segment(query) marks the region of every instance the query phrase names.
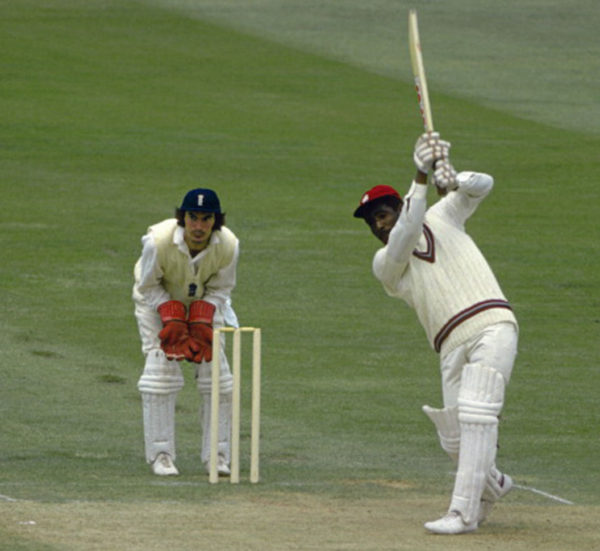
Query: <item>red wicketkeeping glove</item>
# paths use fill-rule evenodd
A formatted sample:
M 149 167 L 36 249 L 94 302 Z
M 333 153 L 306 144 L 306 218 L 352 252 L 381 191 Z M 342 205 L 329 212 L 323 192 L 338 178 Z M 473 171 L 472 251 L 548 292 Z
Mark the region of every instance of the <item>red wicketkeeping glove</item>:
M 195 345 L 199 349 L 193 355 L 192 361 L 199 363 L 203 361 L 211 362 L 212 358 L 213 320 L 216 307 L 209 302 L 202 300 L 191 302 L 188 319 L 190 339 L 190 349 Z
M 190 337 L 186 320 L 186 309 L 184 304 L 179 301 L 172 300 L 161 304 L 157 309 L 163 323 L 163 329 L 159 332 L 159 337 L 161 341 L 161 348 L 165 352 L 167 359 L 180 361 L 192 354 L 190 347 Z

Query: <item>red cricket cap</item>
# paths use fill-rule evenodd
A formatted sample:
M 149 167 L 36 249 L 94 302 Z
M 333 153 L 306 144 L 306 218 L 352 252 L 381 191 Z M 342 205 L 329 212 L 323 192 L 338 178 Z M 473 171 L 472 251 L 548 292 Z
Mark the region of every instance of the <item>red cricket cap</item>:
M 357 208 L 354 213 L 354 217 L 360 218 L 364 218 L 365 211 L 370 204 L 375 200 L 384 197 L 394 197 L 401 200 L 401 196 L 393 187 L 385 185 L 377 185 L 364 193 Z

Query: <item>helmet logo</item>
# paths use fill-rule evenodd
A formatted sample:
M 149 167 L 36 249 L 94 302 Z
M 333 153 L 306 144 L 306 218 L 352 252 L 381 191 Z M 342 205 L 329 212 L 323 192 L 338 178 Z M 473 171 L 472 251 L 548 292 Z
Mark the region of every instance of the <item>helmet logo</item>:
M 198 206 L 203 206 L 204 200 L 204 195 L 202 194 L 200 194 L 197 196 Z

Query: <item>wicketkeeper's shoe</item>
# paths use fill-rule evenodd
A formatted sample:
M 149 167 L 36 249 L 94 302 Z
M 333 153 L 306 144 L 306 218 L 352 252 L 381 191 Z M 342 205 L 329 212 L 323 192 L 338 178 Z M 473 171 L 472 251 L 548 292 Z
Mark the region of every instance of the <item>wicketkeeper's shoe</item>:
M 436 521 L 432 521 L 425 523 L 424 527 L 432 533 L 444 535 L 452 535 L 466 533 L 474 531 L 478 528 L 477 521 L 469 524 L 465 523 L 460 513 L 456 511 L 450 511 L 447 515 Z
M 217 470 L 219 476 L 227 477 L 231 475 L 230 467 L 228 463 L 223 456 L 219 453 L 218 455 Z M 207 473 L 210 473 L 210 461 L 206 461 L 204 464 Z
M 218 467 L 217 466 L 219 476 L 229 477 L 231 474 L 230 466 L 224 461 L 219 460 Z
M 480 524 L 485 521 L 487 517 L 493 508 L 497 500 L 505 496 L 513 487 L 513 482 L 511 477 L 498 471 L 494 470 L 495 476 L 489 475 L 487 483 L 481 499 L 478 519 L 478 523 Z
M 161 476 L 178 475 L 179 471 L 174 464 L 170 455 L 164 452 L 160 452 L 152 464 L 152 470 L 154 474 Z

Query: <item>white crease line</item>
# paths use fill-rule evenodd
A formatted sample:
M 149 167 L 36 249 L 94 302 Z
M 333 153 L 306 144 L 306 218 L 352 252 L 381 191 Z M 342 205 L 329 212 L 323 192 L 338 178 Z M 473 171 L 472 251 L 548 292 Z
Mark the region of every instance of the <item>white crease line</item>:
M 548 498 L 563 504 L 570 505 L 574 505 L 574 502 L 568 500 L 531 487 L 515 484 L 513 484 L 513 487 L 522 490 L 531 492 Z M 0 494 L 0 500 L 11 502 L 17 502 L 18 500 L 2 494 Z M 279 485 L 288 486 L 310 486 L 311 484 L 295 483 L 282 483 Z M 154 483 L 154 485 L 167 485 L 166 483 Z M 188 483 L 184 485 L 198 485 L 193 483 Z M 185 484 L 173 484 L 168 485 L 183 485 Z M 313 485 L 319 485 L 317 484 L 312 484 Z
M 570 505 L 575 505 L 575 503 L 568 500 L 548 493 L 537 489 L 532 487 L 521 485 L 513 483 L 513 487 L 518 489 L 531 492 L 548 498 L 556 501 L 563 504 Z M 455 476 L 457 472 L 449 472 L 450 476 Z
M 543 496 L 563 504 L 570 505 L 574 505 L 574 503 L 568 500 L 542 491 L 535 488 L 516 484 L 513 484 L 513 487 L 519 489 L 529 491 L 536 494 Z

